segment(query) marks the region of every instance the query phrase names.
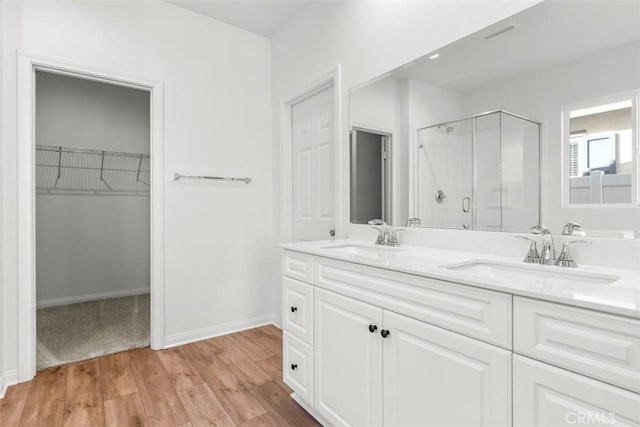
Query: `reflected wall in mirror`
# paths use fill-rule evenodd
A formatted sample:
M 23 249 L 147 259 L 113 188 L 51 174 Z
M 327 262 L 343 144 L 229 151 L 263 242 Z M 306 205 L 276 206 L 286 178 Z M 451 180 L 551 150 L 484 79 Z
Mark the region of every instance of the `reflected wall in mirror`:
M 637 92 L 640 85 L 640 1 L 600 1 L 580 2 L 559 0 L 543 2 L 351 90 L 350 117 L 352 128 L 383 130 L 393 140 L 389 184 L 389 217 L 393 225 L 405 225 L 409 219 L 416 218 L 425 227 L 524 232 L 542 221 L 558 234 L 566 222 L 573 221 L 600 236 L 638 236 L 640 229 L 638 202 L 637 119 L 637 96 L 625 107 L 600 111 L 595 107 L 620 101 L 616 96 Z M 602 175 L 602 193 L 599 199 L 585 181 L 594 182 Z M 366 222 L 360 214 L 351 217 L 353 223 Z M 616 122 L 612 127 L 601 124 L 606 117 Z M 608 189 L 614 181 L 615 191 Z

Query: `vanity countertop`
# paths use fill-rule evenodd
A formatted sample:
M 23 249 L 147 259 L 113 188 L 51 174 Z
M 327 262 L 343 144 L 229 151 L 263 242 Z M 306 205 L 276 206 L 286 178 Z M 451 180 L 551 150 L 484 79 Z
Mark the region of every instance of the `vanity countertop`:
M 278 245 L 285 249 L 327 258 L 345 261 L 487 289 L 590 309 L 640 319 L 640 272 L 636 271 L 586 266 L 575 268 L 564 268 L 553 266 L 524 264 L 521 257 L 505 257 L 472 252 L 404 245 L 397 248 L 386 248 L 358 240 L 340 239 L 340 240 L 304 242 Z M 457 270 L 449 268 L 479 260 L 490 267 L 493 263 L 501 268 L 531 272 L 526 278 L 517 280 L 491 277 L 491 274 L 478 274 L 470 270 Z M 598 280 L 589 280 L 592 276 L 612 279 L 612 283 L 598 283 Z M 563 280 L 563 277 L 578 277 L 580 280 Z M 355 246 L 355 250 L 349 252 L 350 246 Z M 554 277 L 544 277 L 545 272 Z

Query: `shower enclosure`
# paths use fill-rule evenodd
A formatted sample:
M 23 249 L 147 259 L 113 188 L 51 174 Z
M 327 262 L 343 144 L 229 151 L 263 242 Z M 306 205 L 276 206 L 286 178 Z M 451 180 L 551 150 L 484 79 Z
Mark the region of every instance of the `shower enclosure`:
M 525 231 L 540 221 L 540 123 L 503 110 L 498 110 L 454 121 L 427 126 L 417 131 L 417 177 L 415 213 L 425 227 L 520 232 Z

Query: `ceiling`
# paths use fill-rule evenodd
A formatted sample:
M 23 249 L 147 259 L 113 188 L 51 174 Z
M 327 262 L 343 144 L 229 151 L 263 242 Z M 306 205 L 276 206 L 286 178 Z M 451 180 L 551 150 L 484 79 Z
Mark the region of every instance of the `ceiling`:
M 167 2 L 176 6 L 222 21 L 235 26 L 270 38 L 274 36 L 277 31 L 289 22 L 296 15 L 312 4 L 322 2 L 310 0 L 264 0 L 260 1 L 250 0 L 212 0 L 206 1 L 174 0 Z
M 622 44 L 640 41 L 640 1 L 595 0 L 591 1 L 546 1 L 440 49 L 438 58 L 432 59 L 427 55 L 392 72 L 388 75 L 398 80 L 412 78 L 461 93 L 495 82 L 581 58 Z M 501 32 L 511 26 L 511 31 Z M 485 38 L 496 33 L 495 37 Z

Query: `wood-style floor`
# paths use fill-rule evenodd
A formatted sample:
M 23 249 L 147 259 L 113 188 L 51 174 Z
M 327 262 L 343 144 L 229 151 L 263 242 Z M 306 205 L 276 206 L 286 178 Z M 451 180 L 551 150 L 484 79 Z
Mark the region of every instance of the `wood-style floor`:
M 250 330 L 156 352 L 148 348 L 134 350 L 40 371 L 32 381 L 10 387 L 4 399 L 0 400 L 0 426 L 142 426 L 146 425 L 195 427 L 209 425 L 240 426 L 314 426 L 318 423 L 290 398 L 291 390 L 282 383 L 282 332 L 273 325 Z

